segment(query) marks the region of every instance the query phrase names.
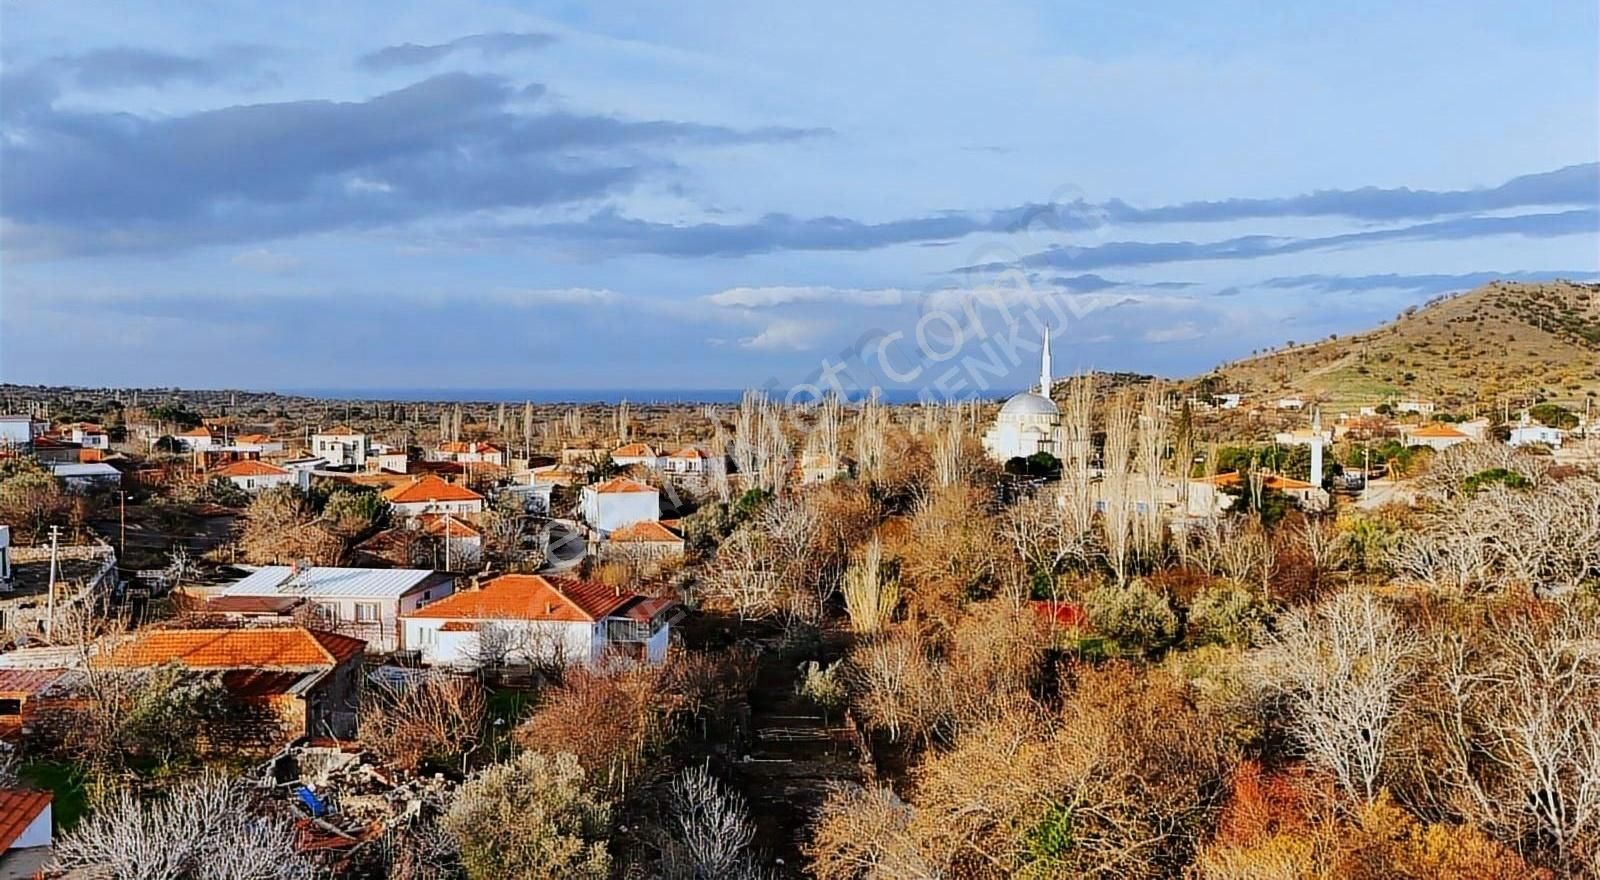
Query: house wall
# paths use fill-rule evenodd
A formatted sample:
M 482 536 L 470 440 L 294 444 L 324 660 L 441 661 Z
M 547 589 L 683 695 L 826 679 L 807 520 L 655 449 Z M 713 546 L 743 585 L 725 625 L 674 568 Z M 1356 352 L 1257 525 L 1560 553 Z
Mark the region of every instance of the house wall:
M 419 502 L 397 503 L 392 505 L 396 513 L 408 518 L 420 516 L 427 513 L 446 513 L 464 515 L 482 513 L 484 503 L 480 500 L 441 502 Z
M 407 647 L 420 652 L 423 662 L 431 665 L 471 667 L 477 663 L 479 634 L 475 631 L 443 631 L 446 623 L 489 624 L 511 630 L 512 643 L 521 647 L 511 658 L 511 662 L 526 662 L 531 659 L 550 661 L 559 659 L 567 663 L 593 663 L 604 652 L 603 630 L 600 625 L 586 622 L 445 620 L 425 618 L 406 618 L 404 622 L 404 634 Z
M 227 477 L 231 482 L 242 490 L 252 493 L 284 485 L 295 485 L 296 477 L 292 472 L 279 475 L 247 476 L 239 477 Z
M 386 653 L 402 649 L 405 645 L 400 617 L 402 613 L 416 610 L 429 602 L 436 601 L 454 592 L 453 581 L 442 580 L 397 598 L 339 597 L 323 597 L 309 600 L 320 611 L 329 607 L 336 612 L 337 617 L 329 622 L 329 626 L 338 633 L 366 640 L 368 653 Z M 357 604 L 377 604 L 378 616 L 376 621 L 358 621 L 357 616 Z
M 659 664 L 665 661 L 670 643 L 670 625 L 664 625 L 645 643 L 645 651 L 647 662 Z

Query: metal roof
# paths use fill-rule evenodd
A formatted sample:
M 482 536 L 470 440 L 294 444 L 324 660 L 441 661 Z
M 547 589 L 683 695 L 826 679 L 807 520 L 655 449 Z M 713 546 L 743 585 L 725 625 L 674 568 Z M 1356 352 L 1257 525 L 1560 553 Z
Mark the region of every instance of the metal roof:
M 297 576 L 289 566 L 265 566 L 222 590 L 223 596 L 301 596 L 313 598 L 398 598 L 412 592 L 437 573 L 431 569 L 382 569 L 327 567 L 302 568 Z
M 64 463 L 52 465 L 52 470 L 55 476 L 64 478 L 71 477 L 121 477 L 120 471 L 108 464 L 100 463 Z

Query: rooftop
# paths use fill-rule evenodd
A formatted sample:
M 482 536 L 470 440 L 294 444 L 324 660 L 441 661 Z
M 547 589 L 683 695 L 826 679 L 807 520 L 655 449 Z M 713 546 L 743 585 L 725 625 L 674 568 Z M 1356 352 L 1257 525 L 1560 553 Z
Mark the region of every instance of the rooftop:
M 362 654 L 366 644 L 363 640 L 302 627 L 190 629 L 149 629 L 140 631 L 102 656 L 103 661 L 110 666 L 140 668 L 175 663 L 197 669 L 242 669 L 298 671 L 335 665 Z
M 449 579 L 448 575 L 440 574 L 430 569 L 386 569 L 331 567 L 307 567 L 296 572 L 291 566 L 264 566 L 221 591 L 223 596 L 278 596 L 289 595 L 310 598 L 398 598 L 416 591 L 431 581 Z
M 51 805 L 53 797 L 52 792 L 26 789 L 0 789 L 0 853 L 8 850 L 38 817 Z
M 436 619 L 512 619 L 569 622 L 595 622 L 639 597 L 596 582 L 536 575 L 502 575 L 486 583 L 479 589 L 459 592 L 405 615 L 413 618 Z
M 625 444 L 611 453 L 615 457 L 638 458 L 654 458 L 658 456 L 656 450 L 648 444 L 640 442 Z
M 641 521 L 623 526 L 611 532 L 607 539 L 613 543 L 682 543 L 684 538 L 656 521 Z
M 238 460 L 218 469 L 214 473 L 219 476 L 232 477 L 284 476 L 289 474 L 289 470 L 258 460 Z
M 616 477 L 610 480 L 588 488 L 593 492 L 606 494 L 617 493 L 656 493 L 658 490 L 651 486 L 625 477 Z
M 419 477 L 410 483 L 397 486 L 384 492 L 384 497 L 392 503 L 414 503 L 482 501 L 484 496 L 462 485 L 451 483 L 434 474 Z

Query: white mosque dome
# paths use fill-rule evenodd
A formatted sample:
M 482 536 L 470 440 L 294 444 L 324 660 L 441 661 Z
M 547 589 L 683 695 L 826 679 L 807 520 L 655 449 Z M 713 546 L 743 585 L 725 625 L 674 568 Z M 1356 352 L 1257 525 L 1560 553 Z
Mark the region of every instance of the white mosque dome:
M 1057 405 L 1050 399 L 1040 394 L 1031 392 L 1023 392 L 1012 397 L 1005 403 L 1001 410 L 1001 415 L 1026 416 L 1058 416 L 1059 412 Z

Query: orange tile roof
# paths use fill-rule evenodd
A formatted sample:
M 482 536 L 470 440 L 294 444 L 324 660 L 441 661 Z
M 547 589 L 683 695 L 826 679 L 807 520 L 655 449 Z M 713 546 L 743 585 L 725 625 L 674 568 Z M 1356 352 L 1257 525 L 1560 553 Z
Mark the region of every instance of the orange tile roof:
M 640 442 L 627 444 L 618 448 L 611 454 L 615 457 L 634 457 L 653 458 L 658 456 L 656 450 L 648 444 Z
M 657 521 L 641 521 L 623 526 L 611 532 L 607 539 L 614 543 L 662 543 L 666 542 L 681 543 L 684 539 Z
M 431 535 L 442 536 L 448 531 L 450 538 L 468 538 L 481 537 L 481 532 L 473 526 L 453 516 L 433 514 L 421 516 L 423 531 Z
M 359 436 L 360 432 L 355 431 L 346 425 L 339 425 L 329 429 L 316 432 L 318 435 L 327 436 Z
M 271 436 L 264 434 L 244 434 L 235 438 L 235 443 L 264 443 L 271 442 Z
M 652 492 L 658 491 L 646 484 L 624 477 L 616 477 L 605 482 L 592 487 L 595 492 L 602 493 L 629 493 Z
M 197 438 L 202 437 L 210 438 L 215 435 L 208 427 L 201 426 L 182 433 L 176 436 L 183 437 L 193 437 Z
M 450 453 L 498 453 L 504 451 L 495 445 L 485 442 L 450 441 L 442 443 L 438 446 L 439 451 Z
M 636 598 L 635 594 L 616 590 L 603 584 L 573 579 L 535 575 L 503 575 L 485 583 L 480 589 L 458 592 L 404 615 L 413 618 L 436 619 L 512 619 L 566 622 L 594 622 Z
M 51 804 L 53 797 L 52 792 L 26 789 L 0 789 L 0 853 L 10 849 L 12 845 L 43 812 Z
M 418 478 L 411 483 L 397 486 L 385 492 L 384 497 L 392 503 L 415 503 L 438 502 L 483 501 L 483 496 L 462 485 L 451 483 L 434 474 L 429 474 Z
M 227 477 L 284 476 L 290 474 L 286 469 L 258 460 L 238 460 L 216 470 L 215 475 Z
M 1413 437 L 1436 438 L 1469 438 L 1466 434 L 1447 424 L 1441 423 L 1432 423 L 1404 432 Z
M 692 447 L 685 447 L 669 454 L 668 458 L 707 459 L 710 457 L 708 453 L 701 449 Z
M 363 653 L 366 644 L 363 640 L 302 627 L 268 628 L 140 630 L 132 639 L 118 646 L 104 657 L 106 664 L 117 667 L 140 668 L 174 662 L 192 668 L 231 669 L 301 669 L 333 666 Z
M 1312 483 L 1275 474 L 1266 474 L 1263 478 L 1263 487 L 1280 491 L 1297 490 L 1303 490 L 1315 488 Z M 1200 482 L 1208 482 L 1220 487 L 1235 486 L 1242 483 L 1242 475 L 1238 472 L 1231 472 L 1218 473 L 1212 477 L 1204 479 Z

